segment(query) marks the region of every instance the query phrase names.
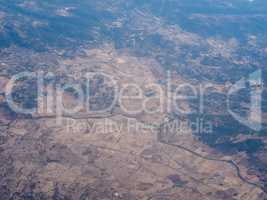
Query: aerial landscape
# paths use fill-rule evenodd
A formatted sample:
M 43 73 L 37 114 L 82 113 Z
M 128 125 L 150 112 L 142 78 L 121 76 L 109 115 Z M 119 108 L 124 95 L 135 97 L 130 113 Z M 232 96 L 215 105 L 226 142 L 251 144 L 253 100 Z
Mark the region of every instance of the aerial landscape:
M 0 5 L 0 200 L 204 200 L 267 200 L 267 10 L 267 0 L 101 0 L 95 1 L 53 0 L 1 0 Z

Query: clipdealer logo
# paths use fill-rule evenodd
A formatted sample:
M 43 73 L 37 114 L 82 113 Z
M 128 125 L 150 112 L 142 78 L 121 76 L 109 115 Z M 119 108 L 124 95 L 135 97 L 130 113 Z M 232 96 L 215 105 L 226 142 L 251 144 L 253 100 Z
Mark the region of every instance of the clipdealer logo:
M 235 84 L 231 86 L 228 92 L 227 105 L 228 113 L 236 120 L 243 125 L 244 125 L 255 131 L 260 131 L 262 128 L 262 95 L 264 88 L 263 82 L 262 79 L 262 72 L 261 70 L 257 70 L 256 72 L 251 73 L 247 79 L 243 78 L 235 83 Z M 230 97 L 236 94 L 243 89 L 249 89 L 250 93 L 250 105 L 248 106 L 249 110 L 248 114 L 245 116 L 243 116 L 237 113 L 232 110 L 231 105 Z
M 119 86 L 115 78 L 107 74 L 101 72 L 89 73 L 85 75 L 86 79 L 85 83 L 86 87 L 86 92 L 83 90 L 81 85 L 67 83 L 64 85 L 57 84 L 47 87 L 44 82 L 45 77 L 48 75 L 41 71 L 42 72 L 26 72 L 20 73 L 12 77 L 7 84 L 5 93 L 7 102 L 11 109 L 17 113 L 32 114 L 55 114 L 59 122 L 64 114 L 72 115 L 76 114 L 85 109 L 87 114 L 104 114 L 111 111 L 118 103 L 122 111 L 130 115 L 134 115 L 144 113 L 151 114 L 168 112 L 166 113 L 177 112 L 183 115 L 195 114 L 190 108 L 188 109 L 181 106 L 183 101 L 198 100 L 198 113 L 205 115 L 204 102 L 206 92 L 213 88 L 213 84 L 210 83 L 206 84 L 193 85 L 189 83 L 184 83 L 176 86 L 175 91 L 172 91 L 173 82 L 172 81 L 171 73 L 168 71 L 166 83 L 164 85 L 158 84 L 150 84 L 143 87 L 155 90 L 155 95 L 144 95 L 144 88 L 138 84 L 132 83 L 126 84 Z M 262 95 L 264 87 L 262 79 L 262 70 L 257 70 L 249 75 L 247 78 L 243 78 L 235 83 L 227 90 L 226 95 L 227 113 L 231 115 L 235 120 L 251 129 L 255 131 L 260 131 L 262 128 Z M 96 111 L 90 109 L 90 81 L 96 76 L 101 76 L 108 80 L 114 90 L 114 98 L 112 98 L 107 108 Z M 28 78 L 36 79 L 37 83 L 37 106 L 33 108 L 25 108 L 17 104 L 12 95 L 13 90 L 19 80 L 23 80 Z M 232 106 L 242 102 L 231 101 L 231 97 L 238 95 L 238 93 L 245 89 L 249 92 L 249 100 L 250 102 L 246 109 L 248 114 L 243 115 L 233 109 Z M 76 94 L 75 104 L 70 108 L 66 108 L 64 105 L 64 93 L 70 89 L 72 89 Z M 139 108 L 132 109 L 124 106 L 123 103 L 128 100 L 132 100 L 136 103 L 140 100 L 140 104 Z M 154 109 L 150 110 L 149 105 L 152 100 L 158 102 L 158 106 Z M 134 96 L 126 94 L 130 89 L 134 89 Z M 182 93 L 185 89 L 190 91 L 190 94 Z M 239 107 L 239 111 L 241 111 L 243 107 Z M 45 97 L 44 93 L 48 93 Z M 52 77 L 50 73 L 49 77 Z

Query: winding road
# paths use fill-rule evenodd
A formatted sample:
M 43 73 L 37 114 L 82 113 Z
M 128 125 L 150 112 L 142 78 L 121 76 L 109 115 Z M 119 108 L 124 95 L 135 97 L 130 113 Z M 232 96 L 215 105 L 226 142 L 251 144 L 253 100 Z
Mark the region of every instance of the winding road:
M 261 185 L 257 183 L 252 182 L 248 180 L 244 177 L 242 176 L 240 168 L 233 160 L 229 160 L 219 159 L 213 158 L 209 156 L 204 156 L 196 152 L 181 145 L 167 142 L 162 139 L 162 129 L 166 124 L 170 123 L 176 119 L 172 119 L 160 125 L 158 135 L 158 141 L 163 144 L 166 145 L 177 148 L 190 153 L 202 159 L 206 160 L 219 162 L 228 164 L 232 166 L 236 171 L 236 173 L 240 180 L 245 183 L 252 186 L 256 187 L 260 189 L 265 193 L 267 194 L 267 190 Z

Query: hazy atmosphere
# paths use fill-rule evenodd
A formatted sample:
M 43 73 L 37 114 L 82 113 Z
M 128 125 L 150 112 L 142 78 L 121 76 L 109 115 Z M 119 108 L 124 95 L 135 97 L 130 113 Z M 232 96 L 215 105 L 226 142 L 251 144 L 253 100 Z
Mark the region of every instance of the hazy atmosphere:
M 267 0 L 81 0 L 42 0 L 0 0 L 0 200 L 207 200 L 267 200 Z

